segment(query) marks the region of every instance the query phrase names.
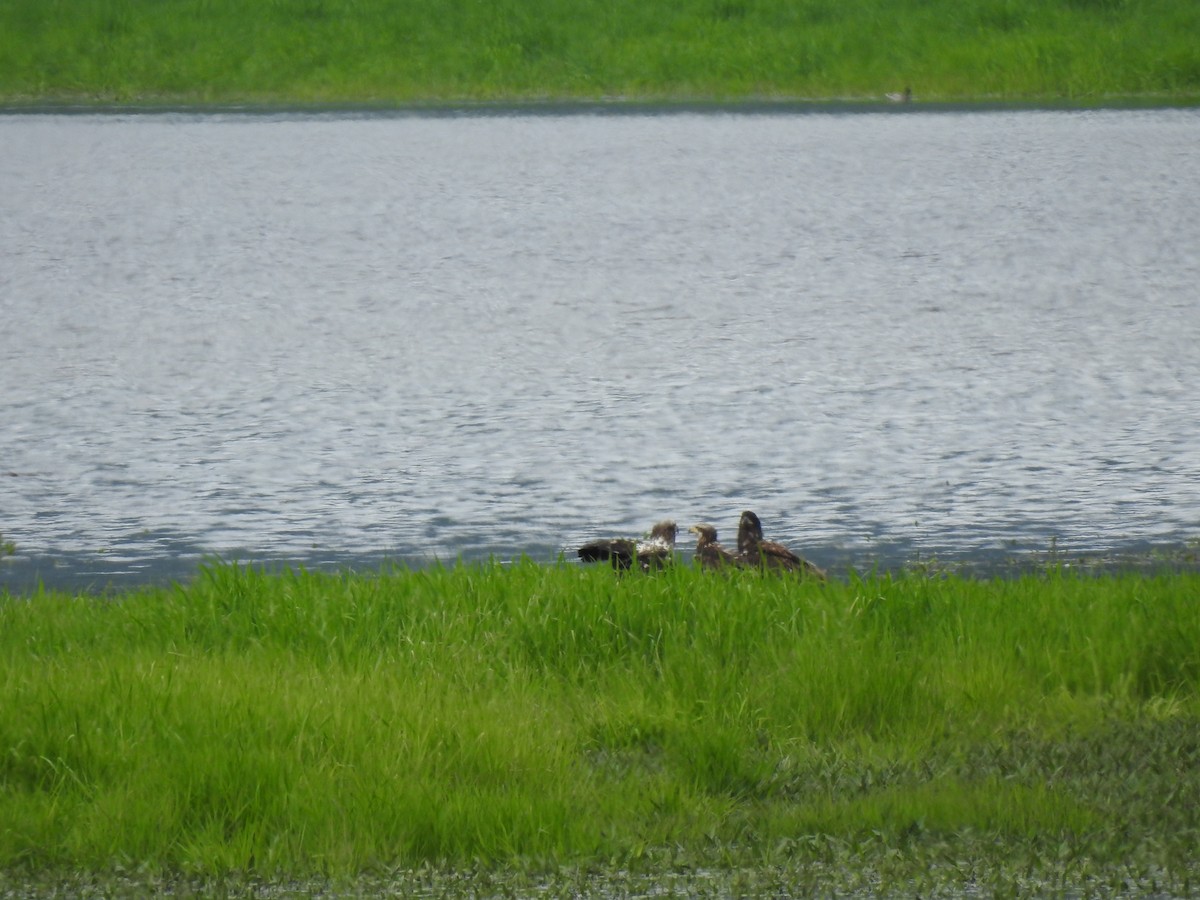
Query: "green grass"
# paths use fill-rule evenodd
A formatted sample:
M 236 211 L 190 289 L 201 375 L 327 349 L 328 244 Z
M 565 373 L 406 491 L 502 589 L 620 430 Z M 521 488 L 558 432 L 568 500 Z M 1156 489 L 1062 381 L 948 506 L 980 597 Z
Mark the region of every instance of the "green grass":
M 0 597 L 0 873 L 142 872 L 208 878 L 249 871 L 268 878 L 352 877 L 429 867 L 556 871 L 565 866 L 676 869 L 749 866 L 755 873 L 836 871 L 843 880 L 866 864 L 909 878 L 962 877 L 962 865 L 1054 873 L 1077 886 L 1097 877 L 1192 878 L 1200 826 L 1200 575 L 1081 577 L 1055 573 L 996 581 L 898 576 L 813 584 L 746 573 L 715 575 L 683 567 L 652 577 L 619 577 L 606 569 L 523 563 L 359 574 L 276 573 L 222 565 L 203 569 L 191 585 L 108 598 L 51 594 Z
M 438 3 L 392 0 L 8 0 L 0 5 L 0 102 L 297 103 L 380 103 L 562 99 L 876 98 L 910 84 L 918 99 L 952 100 L 989 98 L 1093 100 L 1110 97 L 1157 97 L 1179 101 L 1200 98 L 1200 6 L 1190 0 L 674 0 L 668 3 L 627 0 L 444 0 Z

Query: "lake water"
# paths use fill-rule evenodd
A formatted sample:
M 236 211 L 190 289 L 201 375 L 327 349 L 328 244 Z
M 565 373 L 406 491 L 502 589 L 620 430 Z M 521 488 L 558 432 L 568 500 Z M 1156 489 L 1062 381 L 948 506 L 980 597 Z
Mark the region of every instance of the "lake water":
M 1200 537 L 1200 111 L 936 111 L 886 110 L 328 114 L 0 114 L 0 532 L 18 548 L 0 567 L 0 585 L 104 585 L 187 577 L 203 555 L 321 565 L 556 555 L 591 537 L 642 531 L 660 517 L 715 523 L 730 541 L 741 509 L 756 509 L 770 536 L 835 569 L 923 557 L 967 559 L 1035 550 L 1106 553 Z

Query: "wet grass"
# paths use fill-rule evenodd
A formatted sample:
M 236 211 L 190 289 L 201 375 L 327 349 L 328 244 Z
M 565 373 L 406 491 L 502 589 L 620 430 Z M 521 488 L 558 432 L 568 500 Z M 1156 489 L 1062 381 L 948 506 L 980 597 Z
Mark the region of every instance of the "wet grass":
M 532 890 L 591 880 L 596 890 L 621 892 L 622 879 L 696 877 L 701 883 L 876 890 L 892 883 L 934 891 L 995 878 L 1102 893 L 1124 883 L 1186 888 L 1197 875 L 1194 850 L 1200 837 L 1200 574 L 1079 576 L 1056 571 L 991 582 L 950 576 L 854 577 L 825 586 L 745 573 L 715 575 L 683 567 L 651 577 L 618 577 L 604 569 L 523 563 L 340 575 L 209 566 L 186 586 L 109 598 L 42 593 L 0 601 L 0 882 L 27 892 L 96 876 L 105 884 L 196 886 L 341 882 L 401 886 L 426 877 L 452 893 L 472 877 Z
M 366 103 L 623 98 L 643 99 L 876 98 L 911 84 L 917 99 L 1088 99 L 1137 96 L 1195 99 L 1200 93 L 1200 8 L 1190 0 L 973 0 L 968 4 L 950 0 L 678 0 L 669 4 L 606 0 L 509 0 L 492 4 L 452 0 L 435 4 L 390 0 L 275 0 L 251 4 L 220 0 L 10 0 L 0 5 L 0 102 Z

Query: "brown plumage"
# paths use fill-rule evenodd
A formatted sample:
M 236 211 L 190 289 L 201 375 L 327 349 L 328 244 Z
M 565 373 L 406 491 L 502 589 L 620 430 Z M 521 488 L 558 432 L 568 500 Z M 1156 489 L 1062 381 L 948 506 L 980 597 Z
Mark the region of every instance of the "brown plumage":
M 690 527 L 689 531 L 697 535 L 695 559 L 703 568 L 714 569 L 730 567 L 738 567 L 743 564 L 741 559 L 721 546 L 717 541 L 717 530 L 713 525 L 701 523 Z
M 743 512 L 739 523 L 738 544 L 739 557 L 744 563 L 770 570 L 795 572 L 804 576 L 825 581 L 826 575 L 822 570 L 809 561 L 803 559 L 781 544 L 763 539 L 762 525 L 757 515 L 748 510 Z
M 675 521 L 665 520 L 654 525 L 648 538 L 641 539 L 625 538 L 603 539 L 589 542 L 581 546 L 576 553 L 583 562 L 609 561 L 614 569 L 623 570 L 632 569 L 635 560 L 642 571 L 657 569 L 669 564 L 673 559 L 677 529 Z

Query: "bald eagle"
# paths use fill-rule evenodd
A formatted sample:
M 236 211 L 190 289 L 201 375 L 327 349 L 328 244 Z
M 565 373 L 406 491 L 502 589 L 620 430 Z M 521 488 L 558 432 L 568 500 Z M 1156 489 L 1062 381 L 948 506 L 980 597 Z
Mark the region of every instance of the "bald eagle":
M 589 542 L 581 546 L 576 553 L 583 562 L 610 561 L 614 569 L 623 570 L 631 569 L 635 562 L 642 571 L 646 572 L 663 567 L 672 561 L 677 531 L 675 521 L 665 520 L 654 525 L 648 538 L 637 539 L 627 538 L 604 539 Z
M 820 580 L 825 580 L 826 576 L 823 571 L 812 563 L 801 558 L 778 542 L 764 540 L 761 522 L 754 512 L 748 510 L 743 512 L 739 523 L 738 544 L 739 557 L 747 564 L 769 570 L 789 571 Z
M 697 535 L 695 559 L 705 569 L 716 569 L 728 567 L 739 567 L 744 564 L 741 559 L 721 546 L 717 541 L 717 530 L 713 525 L 703 523 L 690 526 L 689 531 Z

